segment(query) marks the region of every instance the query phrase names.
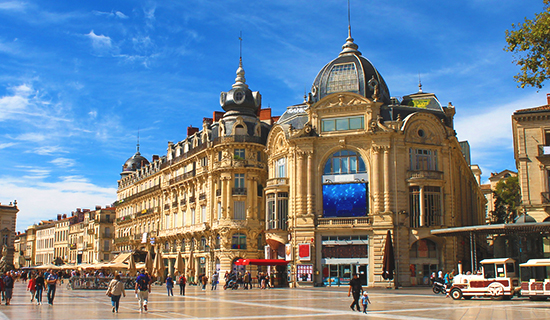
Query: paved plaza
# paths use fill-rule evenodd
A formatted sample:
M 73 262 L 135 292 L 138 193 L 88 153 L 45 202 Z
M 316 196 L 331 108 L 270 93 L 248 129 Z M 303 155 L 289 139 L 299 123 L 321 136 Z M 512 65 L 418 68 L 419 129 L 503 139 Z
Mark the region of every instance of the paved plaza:
M 27 320 L 50 319 L 60 320 L 71 319 L 258 319 L 445 319 L 550 319 L 550 301 L 541 301 L 535 302 L 522 298 L 515 298 L 510 301 L 495 301 L 487 299 L 476 299 L 455 301 L 442 295 L 434 295 L 429 288 L 406 288 L 398 290 L 378 289 L 370 289 L 369 294 L 372 302 L 367 315 L 349 310 L 351 299 L 347 297 L 347 288 L 272 289 L 232 290 L 203 291 L 194 286 L 188 286 L 185 298 L 178 295 L 179 287 L 174 288 L 175 297 L 168 297 L 164 287 L 154 285 L 149 304 L 149 312 L 141 314 L 138 311 L 138 304 L 133 291 L 127 292 L 126 298 L 122 298 L 119 313 L 115 314 L 111 312 L 110 300 L 103 291 L 69 290 L 59 285 L 53 307 L 46 303 L 40 306 L 30 302 L 30 296 L 23 283 L 18 282 L 14 290 L 14 297 L 10 306 L 1 305 L 0 310 L 0 319 L 23 319 Z M 43 301 L 47 301 L 45 293 Z

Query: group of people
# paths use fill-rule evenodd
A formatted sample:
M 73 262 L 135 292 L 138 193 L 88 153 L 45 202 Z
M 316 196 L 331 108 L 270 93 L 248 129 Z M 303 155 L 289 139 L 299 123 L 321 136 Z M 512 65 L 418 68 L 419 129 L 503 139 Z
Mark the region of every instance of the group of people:
M 48 270 L 44 272 L 40 271 L 20 274 L 19 278 L 25 283 L 28 281 L 26 290 L 30 292 L 30 302 L 36 301 L 37 306 L 42 304 L 42 295 L 45 289 L 47 292 L 48 305 L 53 305 L 57 286 L 60 278 L 56 271 L 52 270 Z M 10 305 L 11 302 L 14 284 L 17 278 L 14 271 L 8 271 L 4 276 L 0 277 L 0 290 L 2 290 L 2 299 L 6 305 Z

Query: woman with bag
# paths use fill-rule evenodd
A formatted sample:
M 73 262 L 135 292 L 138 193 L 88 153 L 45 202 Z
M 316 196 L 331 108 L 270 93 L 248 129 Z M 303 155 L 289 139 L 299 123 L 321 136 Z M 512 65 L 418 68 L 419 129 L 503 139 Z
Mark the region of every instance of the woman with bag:
M 111 297 L 112 307 L 113 305 L 112 311 L 114 314 L 114 312 L 118 313 L 120 299 L 122 295 L 126 296 L 124 288 L 124 284 L 121 280 L 120 274 L 117 274 L 113 280 L 109 283 L 108 288 L 106 294 L 107 296 Z

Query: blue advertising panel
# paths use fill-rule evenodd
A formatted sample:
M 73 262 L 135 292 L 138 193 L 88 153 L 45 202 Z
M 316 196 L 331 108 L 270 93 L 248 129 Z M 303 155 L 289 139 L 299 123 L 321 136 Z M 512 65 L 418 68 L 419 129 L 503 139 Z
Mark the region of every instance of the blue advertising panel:
M 323 217 L 357 217 L 366 216 L 368 211 L 367 184 L 365 183 L 348 183 L 344 184 L 329 184 L 323 185 Z

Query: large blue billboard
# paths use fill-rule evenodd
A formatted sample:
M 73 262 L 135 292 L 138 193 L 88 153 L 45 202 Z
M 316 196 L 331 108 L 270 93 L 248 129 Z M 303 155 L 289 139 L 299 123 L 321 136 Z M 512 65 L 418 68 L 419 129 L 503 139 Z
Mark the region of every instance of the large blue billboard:
M 329 184 L 323 185 L 323 217 L 357 217 L 366 216 L 368 210 L 367 185 L 366 183 L 349 183 L 345 184 Z

